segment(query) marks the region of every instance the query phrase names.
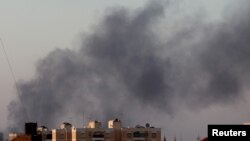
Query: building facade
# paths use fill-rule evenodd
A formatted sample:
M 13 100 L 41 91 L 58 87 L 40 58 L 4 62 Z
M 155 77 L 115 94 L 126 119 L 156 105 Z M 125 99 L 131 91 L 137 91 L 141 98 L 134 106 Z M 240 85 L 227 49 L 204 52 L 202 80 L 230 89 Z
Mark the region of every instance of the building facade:
M 137 126 L 133 128 L 126 128 L 122 127 L 122 124 L 120 120 L 116 119 L 108 121 L 108 128 L 102 128 L 102 126 L 101 122 L 97 121 L 90 121 L 86 127 L 80 128 L 76 128 L 71 125 L 71 124 L 67 123 L 63 123 L 60 127 L 60 129 L 53 129 L 52 132 L 52 141 L 161 141 L 161 129 L 152 127 L 148 124 L 147 123 L 146 127 L 141 126 Z
M 123 128 L 121 134 L 122 132 L 122 136 L 121 141 L 161 141 L 161 130 L 159 128 L 155 128 L 148 127 L 144 128 Z

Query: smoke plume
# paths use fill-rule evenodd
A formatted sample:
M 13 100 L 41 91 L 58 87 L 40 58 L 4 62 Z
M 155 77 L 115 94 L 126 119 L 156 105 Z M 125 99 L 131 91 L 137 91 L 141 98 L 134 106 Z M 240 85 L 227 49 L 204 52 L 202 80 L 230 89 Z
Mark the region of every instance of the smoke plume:
M 218 23 L 207 23 L 203 18 L 197 17 L 186 19 L 183 23 L 175 23 L 172 29 L 162 28 L 160 32 L 158 27 L 166 24 L 171 23 L 164 14 L 167 10 L 167 6 L 159 2 L 151 2 L 143 8 L 139 10 L 131 12 L 123 8 L 112 9 L 110 13 L 104 17 L 94 30 L 82 39 L 82 45 L 78 50 L 64 49 L 57 49 L 48 54 L 49 55 L 38 62 L 36 77 L 29 81 L 22 82 L 18 83 L 21 93 L 20 99 L 12 101 L 9 106 L 9 119 L 11 128 L 21 128 L 26 120 L 36 121 L 54 127 L 58 126 L 58 120 L 64 120 L 73 115 L 73 119 L 77 116 L 86 115 L 105 121 L 114 117 L 119 117 L 128 122 L 135 117 L 134 112 L 142 117 L 148 114 L 150 109 L 154 109 L 173 116 L 176 108 L 174 103 L 178 101 L 191 108 L 205 108 L 214 104 L 230 104 L 238 101 L 245 96 L 241 93 L 242 85 L 248 83 L 250 62 L 250 27 L 249 10 L 239 16 L 229 15 L 226 21 Z M 25 115 L 24 108 L 28 111 L 29 120 Z M 161 33 L 170 33 L 166 37 Z M 177 26 L 181 24 L 184 26 Z

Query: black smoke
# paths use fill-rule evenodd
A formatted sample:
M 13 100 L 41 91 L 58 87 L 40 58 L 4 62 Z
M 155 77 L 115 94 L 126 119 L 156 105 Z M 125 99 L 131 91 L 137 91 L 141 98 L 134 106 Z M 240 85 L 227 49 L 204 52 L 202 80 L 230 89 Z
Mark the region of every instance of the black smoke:
M 228 104 L 235 102 L 244 97 L 241 92 L 243 83 L 248 83 L 247 79 L 249 75 L 250 57 L 250 24 L 250 20 L 246 13 L 239 16 L 229 15 L 226 21 L 214 24 L 206 23 L 203 18 L 197 17 L 189 19 L 185 19 L 182 26 L 177 25 L 181 23 L 176 23 L 175 29 L 170 30 L 163 28 L 159 31 L 160 25 L 171 23 L 164 14 L 168 6 L 160 2 L 151 2 L 142 9 L 132 12 L 122 8 L 115 8 L 107 15 L 103 19 L 93 32 L 84 37 L 82 45 L 78 50 L 64 49 L 56 49 L 50 53 L 38 63 L 36 77 L 27 82 L 18 83 L 21 93 L 20 99 L 12 101 L 9 107 L 10 128 L 18 128 L 22 127 L 23 123 L 28 120 L 37 121 L 55 128 L 60 120 L 73 114 L 73 118 L 80 114 L 94 115 L 95 118 L 105 121 L 114 117 L 119 117 L 128 122 L 136 116 L 131 113 L 136 113 L 142 117 L 150 113 L 147 109 L 155 109 L 168 114 L 173 115 L 176 108 L 174 105 L 175 101 L 181 102 L 192 107 L 200 107 L 204 108 L 210 105 L 217 104 Z M 164 38 L 162 32 L 170 32 L 170 36 Z M 25 114 L 24 109 L 27 109 L 29 120 Z

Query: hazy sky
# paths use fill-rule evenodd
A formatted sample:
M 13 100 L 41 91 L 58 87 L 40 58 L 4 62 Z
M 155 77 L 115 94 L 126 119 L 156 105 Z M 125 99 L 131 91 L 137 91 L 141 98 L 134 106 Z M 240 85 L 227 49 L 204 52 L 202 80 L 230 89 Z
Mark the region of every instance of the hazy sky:
M 134 8 L 143 4 L 144 2 L 139 0 L 135 2 L 131 1 L 118 1 L 114 0 L 106 1 L 99 1 L 95 0 L 91 1 L 80 0 L 70 1 L 65 0 L 59 1 L 44 1 L 22 0 L 7 1 L 1 0 L 0 3 L 0 15 L 1 19 L 0 26 L 0 36 L 4 42 L 17 79 L 18 80 L 22 79 L 26 80 L 32 77 L 34 73 L 37 60 L 40 59 L 48 54 L 48 52 L 56 48 L 72 48 L 80 35 L 86 31 L 91 30 L 91 24 L 94 24 L 106 9 L 108 7 L 116 5 L 126 6 Z M 1 65 L 0 80 L 1 98 L 0 106 L 1 104 L 0 113 L 1 111 L 0 121 L 1 129 L 6 126 L 6 107 L 11 99 L 16 98 L 16 91 L 14 88 L 13 80 L 11 76 L 5 59 L 1 50 L 0 61 Z
M 115 7 L 119 6 L 134 10 L 143 6 L 148 2 L 143 0 L 93 0 L 89 1 L 85 0 L 76 0 L 72 1 L 66 0 L 45 0 L 41 1 L 35 0 L 0 0 L 0 38 L 4 41 L 5 47 L 10 59 L 17 80 L 30 80 L 35 74 L 35 67 L 38 60 L 46 56 L 48 53 L 56 48 L 78 48 L 80 42 L 80 37 L 86 33 L 90 32 L 106 13 L 110 7 Z M 235 124 L 250 120 L 250 115 L 247 111 L 250 104 L 248 99 L 244 99 L 242 103 L 232 106 L 211 106 L 203 110 L 196 110 L 189 112 L 184 109 L 179 110 L 174 118 L 166 116 L 167 121 L 172 121 L 168 124 L 164 123 L 164 132 L 168 135 L 170 139 L 175 135 L 179 137 L 186 137 L 190 140 L 198 135 L 205 136 L 206 126 L 207 123 L 231 123 Z M 176 18 L 174 12 L 176 12 L 177 17 L 196 11 L 200 11 L 205 13 L 209 21 L 214 22 L 220 21 L 226 9 L 232 9 L 234 4 L 238 4 L 232 0 L 192 0 L 192 2 L 186 0 L 173 2 L 173 9 L 171 15 L 165 14 L 172 18 Z M 0 114 L 0 131 L 7 127 L 7 106 L 11 100 L 17 98 L 15 87 L 5 57 L 1 48 L 0 55 Z M 147 118 L 150 120 L 154 119 L 153 113 Z M 231 116 L 232 112 L 241 116 Z M 162 115 L 163 119 L 165 114 L 160 114 L 156 112 L 155 114 Z M 187 130 L 195 130 L 192 132 L 187 132 Z

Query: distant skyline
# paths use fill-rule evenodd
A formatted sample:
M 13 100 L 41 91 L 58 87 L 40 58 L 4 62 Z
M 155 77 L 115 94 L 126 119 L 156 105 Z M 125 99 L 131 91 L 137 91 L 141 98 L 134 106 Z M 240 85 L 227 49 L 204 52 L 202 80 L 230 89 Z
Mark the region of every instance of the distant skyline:
M 126 8 L 133 12 L 144 7 L 149 2 L 144 0 L 118 0 L 100 1 L 96 0 L 88 1 L 81 0 L 71 1 L 64 0 L 56 1 L 12 0 L 14 1 L 0 0 L 0 15 L 1 19 L 0 26 L 0 37 L 3 41 L 15 74 L 18 81 L 26 81 L 32 79 L 36 74 L 36 68 L 38 61 L 46 57 L 49 53 L 57 48 L 75 50 L 79 49 L 82 43 L 82 38 L 93 31 L 103 18 L 114 8 Z M 248 113 L 248 108 L 250 104 L 248 83 L 244 83 L 242 91 L 246 97 L 240 102 L 227 105 L 219 104 L 202 109 L 194 107 L 192 111 L 189 110 L 177 99 L 173 105 L 178 109 L 173 117 L 156 110 L 152 110 L 144 120 L 154 121 L 154 125 L 163 129 L 162 134 L 166 134 L 170 140 L 175 134 L 179 138 L 186 138 L 190 141 L 198 136 L 206 136 L 206 123 L 217 124 L 229 124 L 227 123 L 239 124 L 250 121 L 250 113 Z M 171 25 L 171 21 L 185 21 L 181 17 L 190 16 L 188 17 L 206 15 L 202 18 L 207 22 L 213 24 L 219 22 L 227 22 L 227 13 L 231 12 L 241 7 L 249 8 L 243 4 L 248 2 L 245 0 L 236 1 L 230 0 L 222 0 L 218 1 L 214 0 L 193 0 L 192 3 L 187 0 L 180 0 L 174 2 L 170 0 L 169 13 L 165 12 L 166 21 Z M 1 92 L 0 97 L 0 131 L 6 130 L 8 122 L 8 112 L 7 107 L 12 100 L 17 99 L 16 89 L 1 47 L 0 56 L 0 88 Z M 161 125 L 156 121 L 164 118 L 165 125 Z M 192 100 L 188 103 L 191 108 L 193 106 Z M 79 121 L 73 122 L 78 123 L 82 118 L 73 119 Z M 182 22 L 181 28 L 185 26 L 185 22 Z M 64 119 L 58 119 L 59 124 Z M 145 123 L 146 121 L 134 121 Z M 164 24 L 158 27 L 164 27 Z

